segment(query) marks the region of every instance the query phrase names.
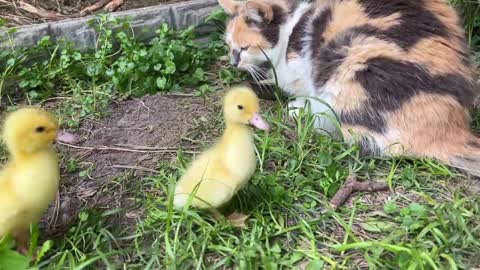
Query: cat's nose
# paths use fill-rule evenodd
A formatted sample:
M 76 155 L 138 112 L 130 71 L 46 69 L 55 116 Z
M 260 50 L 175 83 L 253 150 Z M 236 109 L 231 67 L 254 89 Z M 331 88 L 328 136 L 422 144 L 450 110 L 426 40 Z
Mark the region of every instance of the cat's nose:
M 231 57 L 231 62 L 230 60 L 231 65 L 235 66 L 236 67 L 237 67 L 240 61 L 240 57 L 241 51 L 239 50 L 232 50 Z
M 237 67 L 239 63 L 238 59 L 236 59 L 232 57 L 230 61 L 230 64 L 235 67 Z

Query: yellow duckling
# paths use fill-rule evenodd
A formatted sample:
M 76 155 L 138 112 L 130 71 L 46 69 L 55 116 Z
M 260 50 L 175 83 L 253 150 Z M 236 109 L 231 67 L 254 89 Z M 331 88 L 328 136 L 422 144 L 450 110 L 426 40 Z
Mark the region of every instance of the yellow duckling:
M 194 193 L 192 197 L 192 206 L 205 209 L 215 209 L 230 201 L 237 191 L 245 185 L 254 173 L 256 166 L 255 148 L 252 133 L 250 126 L 269 131 L 269 126 L 259 114 L 259 99 L 251 89 L 244 87 L 237 87 L 230 90 L 224 98 L 224 113 L 226 128 L 222 136 L 216 145 L 203 153 L 192 163 L 176 186 L 174 200 L 175 208 L 181 208 L 188 202 L 190 194 Z
M 3 137 L 10 155 L 9 160 L 0 173 L 0 238 L 8 234 L 12 234 L 16 241 L 17 249 L 26 254 L 29 240 L 29 224 L 38 222 L 50 203 L 55 199 L 59 186 L 59 167 L 56 153 L 51 147 L 52 142 L 58 137 L 62 141 L 71 141 L 73 135 L 58 131 L 58 123 L 53 115 L 41 109 L 28 107 L 20 109 L 8 115 L 4 124 Z

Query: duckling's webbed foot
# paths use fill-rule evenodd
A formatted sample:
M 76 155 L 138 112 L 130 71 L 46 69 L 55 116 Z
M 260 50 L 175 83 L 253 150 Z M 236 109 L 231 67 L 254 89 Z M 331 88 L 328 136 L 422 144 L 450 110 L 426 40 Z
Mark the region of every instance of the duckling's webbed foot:
M 251 215 L 246 215 L 242 213 L 239 213 L 235 211 L 227 217 L 228 221 L 232 224 L 231 225 L 237 228 L 245 228 L 246 226 L 246 222 L 250 216 Z
M 246 215 L 242 213 L 236 212 L 236 211 L 226 217 L 222 214 L 216 209 L 214 208 L 210 208 L 209 210 L 212 214 L 215 220 L 220 221 L 218 222 L 225 221 L 225 220 L 233 226 L 233 227 L 238 228 L 245 228 L 246 226 L 246 222 L 250 216 L 251 215 Z
M 12 234 L 12 235 L 15 240 L 16 246 L 16 250 L 20 253 L 24 255 L 28 255 L 29 251 L 29 230 L 23 229 L 22 230 L 18 230 Z

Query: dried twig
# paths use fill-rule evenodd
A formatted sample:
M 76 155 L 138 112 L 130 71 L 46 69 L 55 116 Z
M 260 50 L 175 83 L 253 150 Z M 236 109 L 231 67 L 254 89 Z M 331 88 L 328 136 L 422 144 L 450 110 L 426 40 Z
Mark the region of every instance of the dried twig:
M 389 189 L 389 187 L 387 183 L 367 181 L 365 182 L 361 182 L 357 181 L 353 176 L 349 176 L 343 186 L 339 189 L 330 202 L 331 207 L 336 210 L 344 204 L 345 204 L 348 199 L 353 193 L 358 192 L 372 192 L 385 191 Z
M 90 147 L 76 146 L 71 144 L 60 142 L 57 143 L 71 148 L 88 150 L 95 151 L 93 150 L 104 151 L 121 151 L 126 152 L 147 153 L 175 153 L 177 152 L 177 148 L 157 148 L 153 150 L 151 149 L 146 148 L 142 150 L 126 148 L 117 147 L 103 146 Z M 185 151 L 186 153 L 193 154 L 197 153 L 197 151 Z
M 176 150 L 179 148 L 177 147 L 153 147 L 136 145 L 128 144 L 115 144 L 115 146 L 138 150 L 147 150 L 145 151 L 154 150 L 152 151 L 159 150 Z M 186 149 L 191 150 L 197 149 L 200 147 L 193 146 Z
M 138 99 L 139 102 L 142 106 L 143 107 L 146 109 L 147 109 L 148 112 L 147 117 L 150 117 L 150 113 L 151 111 L 150 107 L 146 106 L 144 102 L 142 100 Z
M 113 165 L 112 168 L 125 169 L 129 169 L 143 171 L 155 173 L 160 173 L 160 171 L 156 170 L 141 166 L 136 166 L 118 165 Z
M 292 132 L 290 132 L 286 130 L 282 130 L 281 133 L 283 136 L 290 140 L 295 141 L 298 139 L 296 135 Z
M 42 8 L 38 8 L 34 6 L 23 1 L 19 1 L 18 4 L 18 8 L 19 8 L 25 11 L 36 15 L 42 18 L 53 21 L 65 19 L 67 17 L 63 15 L 56 12 L 50 11 L 48 11 Z
M 106 7 L 102 8 L 106 11 L 111 12 L 115 11 L 126 1 L 122 0 L 112 0 L 111 2 L 104 6 Z
M 85 16 L 103 7 L 111 1 L 109 0 L 100 0 L 100 1 L 83 9 L 79 12 L 79 16 Z

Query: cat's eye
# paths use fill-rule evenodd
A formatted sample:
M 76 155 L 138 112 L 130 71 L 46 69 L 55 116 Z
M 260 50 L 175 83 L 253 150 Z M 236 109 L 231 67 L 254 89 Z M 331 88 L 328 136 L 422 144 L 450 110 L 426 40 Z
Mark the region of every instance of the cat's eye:
M 241 47 L 241 51 L 245 51 L 249 49 L 249 46 L 245 46 L 247 47 Z
M 40 126 L 38 127 L 34 130 L 38 133 L 44 132 L 45 131 L 45 127 L 44 126 Z
M 245 108 L 241 105 L 237 105 L 237 107 L 239 110 L 243 110 Z

